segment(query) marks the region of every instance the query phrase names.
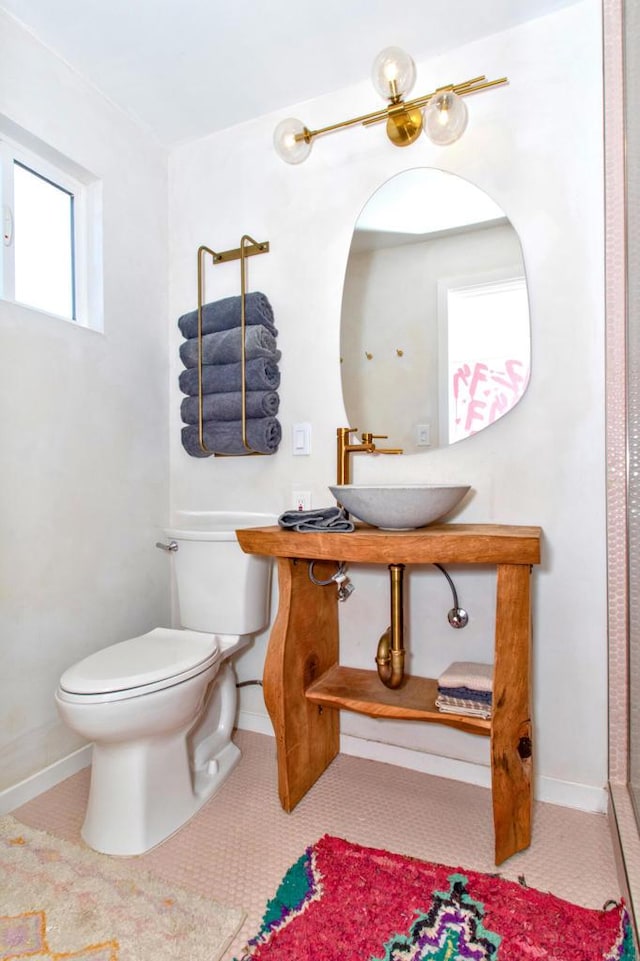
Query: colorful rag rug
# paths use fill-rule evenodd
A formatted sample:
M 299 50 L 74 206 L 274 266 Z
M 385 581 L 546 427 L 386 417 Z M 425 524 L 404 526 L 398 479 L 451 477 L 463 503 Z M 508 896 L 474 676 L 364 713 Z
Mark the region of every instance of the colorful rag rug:
M 218 961 L 230 945 L 244 918 L 242 911 L 225 907 L 135 869 L 133 861 L 112 858 L 25 826 L 10 816 L 0 817 L 0 961 L 128 961 Z
M 242 958 L 263 961 L 457 961 L 461 959 L 503 961 L 636 961 L 630 921 L 624 905 L 614 903 L 606 910 L 585 909 L 561 899 L 491 875 L 439 865 L 353 844 L 327 835 L 308 848 L 302 857 L 288 870 L 274 898 L 268 902 L 260 932 L 250 941 Z

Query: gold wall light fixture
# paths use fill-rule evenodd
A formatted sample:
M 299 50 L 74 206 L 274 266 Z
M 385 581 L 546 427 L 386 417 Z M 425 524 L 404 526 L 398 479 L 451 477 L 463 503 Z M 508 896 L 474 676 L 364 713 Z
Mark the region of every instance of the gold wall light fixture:
M 315 138 L 324 134 L 355 125 L 369 126 L 386 121 L 387 136 L 395 146 L 406 146 L 416 141 L 422 131 L 436 144 L 445 145 L 455 142 L 463 133 L 467 125 L 468 111 L 462 97 L 509 82 L 506 77 L 488 81 L 485 76 L 479 76 L 458 84 L 449 84 L 424 95 L 408 100 L 402 99 L 412 90 L 416 76 L 415 63 L 409 55 L 398 47 L 387 47 L 377 56 L 373 65 L 372 78 L 375 89 L 390 103 L 376 111 L 310 131 L 302 121 L 294 118 L 286 118 L 278 124 L 274 133 L 274 146 L 281 159 L 290 164 L 299 164 L 308 157 Z

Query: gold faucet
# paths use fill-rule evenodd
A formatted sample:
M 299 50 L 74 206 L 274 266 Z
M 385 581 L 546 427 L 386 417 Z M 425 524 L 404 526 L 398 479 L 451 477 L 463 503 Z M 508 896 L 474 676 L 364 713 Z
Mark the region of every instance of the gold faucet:
M 387 439 L 387 435 L 375 435 L 369 432 L 363 432 L 361 436 L 361 442 L 350 443 L 350 434 L 357 432 L 358 428 L 341 427 L 337 429 L 337 485 L 347 485 L 351 483 L 350 474 L 350 463 L 349 454 L 357 453 L 402 454 L 404 449 L 392 449 L 378 448 L 374 441 L 380 439 Z
M 391 582 L 391 625 L 378 642 L 376 660 L 379 678 L 386 686 L 393 689 L 400 687 L 403 682 L 405 651 L 403 645 L 403 608 L 402 589 L 404 565 L 392 563 L 389 567 Z M 349 435 L 356 432 L 358 428 L 341 427 L 337 429 L 337 485 L 350 485 L 350 454 L 358 453 L 403 454 L 403 449 L 377 448 L 375 440 L 386 439 L 388 435 L 375 435 L 369 432 L 362 432 L 361 442 L 351 444 Z

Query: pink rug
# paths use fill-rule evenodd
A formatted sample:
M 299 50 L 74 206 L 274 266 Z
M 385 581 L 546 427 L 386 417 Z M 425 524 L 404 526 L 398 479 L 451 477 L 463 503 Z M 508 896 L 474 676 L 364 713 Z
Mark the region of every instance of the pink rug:
M 636 961 L 629 916 L 623 903 L 610 902 L 600 910 L 587 909 L 500 877 L 421 861 L 325 836 L 307 850 L 287 872 L 274 898 L 268 903 L 259 933 L 250 941 L 242 958 L 258 961 L 456 961 L 463 958 L 477 961 Z
M 242 911 L 224 906 L 138 870 L 133 859 L 114 859 L 25 826 L 10 816 L 0 818 L 0 961 L 139 961 L 218 961 L 230 945 L 244 918 Z

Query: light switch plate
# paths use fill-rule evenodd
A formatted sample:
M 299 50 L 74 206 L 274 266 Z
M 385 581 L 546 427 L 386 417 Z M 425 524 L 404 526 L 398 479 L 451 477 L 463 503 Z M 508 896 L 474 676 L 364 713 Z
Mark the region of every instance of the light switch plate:
M 293 424 L 292 431 L 292 449 L 293 455 L 299 456 L 304 455 L 310 455 L 311 451 L 311 424 L 306 422 Z
M 416 446 L 431 446 L 431 427 L 429 423 L 425 423 L 416 425 Z

